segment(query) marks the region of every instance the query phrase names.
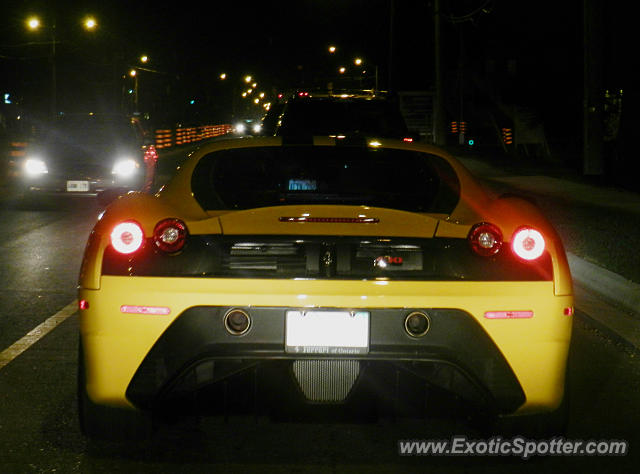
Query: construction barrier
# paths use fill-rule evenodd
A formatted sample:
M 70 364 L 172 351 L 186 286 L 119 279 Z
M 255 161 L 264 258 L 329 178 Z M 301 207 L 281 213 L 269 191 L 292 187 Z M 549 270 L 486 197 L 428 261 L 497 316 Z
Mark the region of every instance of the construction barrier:
M 513 144 L 513 133 L 512 129 L 508 128 L 502 128 L 502 135 L 504 144 L 509 145 Z
M 466 133 L 467 123 L 464 121 L 452 121 L 451 123 L 450 121 L 449 131 L 451 134 Z
M 196 127 L 181 127 L 174 129 L 157 129 L 155 133 L 155 145 L 156 149 L 170 148 L 174 146 L 180 146 L 199 141 L 228 134 L 232 131 L 232 126 L 228 124 L 222 125 L 208 125 Z
M 173 130 L 169 129 L 158 129 L 155 133 L 155 143 L 156 149 L 160 149 L 167 148 L 173 146 Z
M 10 144 L 9 157 L 11 159 L 23 157 L 26 155 L 26 149 L 29 143 L 20 141 L 21 142 L 13 141 Z

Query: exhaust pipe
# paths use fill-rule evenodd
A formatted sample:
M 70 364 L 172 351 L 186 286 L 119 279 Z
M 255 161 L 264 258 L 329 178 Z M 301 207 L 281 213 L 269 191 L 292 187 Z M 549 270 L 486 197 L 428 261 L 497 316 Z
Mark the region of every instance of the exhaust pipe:
M 240 309 L 230 309 L 225 315 L 223 320 L 225 328 L 231 335 L 237 336 L 245 334 L 249 329 L 251 325 L 251 319 L 248 313 Z
M 404 321 L 404 326 L 406 333 L 410 336 L 414 338 L 418 338 L 426 335 L 430 328 L 431 323 L 430 318 L 426 313 L 418 311 L 411 313 L 407 315 Z

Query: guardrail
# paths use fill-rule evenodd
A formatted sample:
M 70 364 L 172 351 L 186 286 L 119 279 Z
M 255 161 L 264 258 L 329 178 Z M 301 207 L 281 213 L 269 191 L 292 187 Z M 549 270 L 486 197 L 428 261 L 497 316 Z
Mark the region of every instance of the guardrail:
M 232 126 L 227 123 L 222 125 L 209 125 L 194 127 L 182 127 L 174 129 L 157 129 L 155 132 L 155 145 L 156 149 L 161 149 L 170 148 L 174 146 L 179 146 L 218 136 L 226 135 L 231 132 Z

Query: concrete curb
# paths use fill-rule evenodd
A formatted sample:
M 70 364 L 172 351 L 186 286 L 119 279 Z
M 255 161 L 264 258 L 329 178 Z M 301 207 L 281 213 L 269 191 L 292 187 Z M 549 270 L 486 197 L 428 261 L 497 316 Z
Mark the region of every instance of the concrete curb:
M 575 255 L 568 252 L 567 256 L 573 279 L 583 287 L 597 293 L 604 299 L 615 305 L 635 314 L 640 315 L 640 284 L 635 283 L 615 273 L 591 263 Z
M 623 344 L 635 351 L 640 351 L 640 285 L 630 281 L 610 271 L 589 262 L 575 255 L 567 253 L 574 283 L 574 295 L 577 306 L 576 315 L 592 326 L 599 330 L 615 341 Z

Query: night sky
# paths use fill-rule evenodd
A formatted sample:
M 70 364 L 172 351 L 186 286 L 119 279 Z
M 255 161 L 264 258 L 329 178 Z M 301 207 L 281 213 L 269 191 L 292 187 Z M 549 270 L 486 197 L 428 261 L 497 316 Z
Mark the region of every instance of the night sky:
M 338 65 L 349 65 L 350 59 L 361 55 L 369 65 L 378 67 L 381 88 L 397 90 L 425 90 L 433 87 L 433 1 L 421 0 L 334 0 L 191 2 L 109 1 L 78 2 L 61 1 L 17 2 L 3 6 L 0 51 L 3 73 L 0 85 L 30 107 L 45 103 L 50 92 L 49 46 L 44 32 L 37 38 L 23 27 L 28 13 L 41 13 L 44 22 L 56 21 L 59 107 L 81 109 L 104 105 L 122 105 L 123 88 L 132 86 L 123 77 L 142 52 L 152 59 L 147 67 L 157 72 L 140 76 L 141 101 L 156 102 L 154 110 L 172 108 L 193 100 L 208 107 L 196 111 L 200 114 L 223 115 L 244 74 L 251 74 L 267 94 L 298 87 L 318 86 L 332 80 Z M 497 72 L 490 85 L 513 102 L 532 104 L 556 120 L 560 109 L 577 121 L 581 112 L 583 65 L 582 0 L 529 2 L 504 0 L 440 0 L 445 18 L 442 37 L 449 95 L 464 81 Z M 617 51 L 626 38 L 613 32 L 607 38 L 608 84 L 615 89 L 624 87 L 624 75 L 611 52 Z M 79 19 L 88 12 L 96 16 L 100 29 L 90 36 L 79 27 Z M 612 2 L 606 11 L 606 22 L 613 24 L 620 13 Z M 340 48 L 334 57 L 326 52 L 330 43 Z M 218 77 L 222 71 L 230 76 L 224 85 Z

